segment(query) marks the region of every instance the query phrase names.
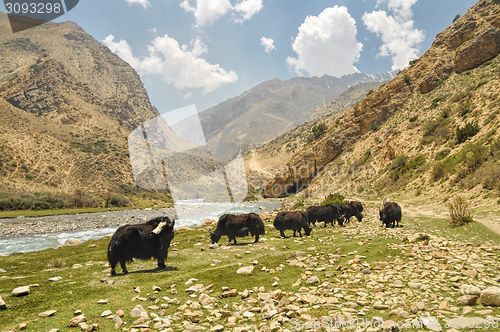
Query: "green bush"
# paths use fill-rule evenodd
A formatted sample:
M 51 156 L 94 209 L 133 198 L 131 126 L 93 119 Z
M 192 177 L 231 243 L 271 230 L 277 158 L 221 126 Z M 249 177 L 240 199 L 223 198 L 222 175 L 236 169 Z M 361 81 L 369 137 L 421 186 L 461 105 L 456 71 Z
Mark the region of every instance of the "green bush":
M 466 102 L 463 102 L 459 104 L 457 108 L 457 113 L 462 117 L 468 114 L 472 109 L 472 107 L 470 103 Z
M 462 15 L 458 14 L 454 17 L 453 22 L 453 23 L 458 20 L 461 16 Z
M 423 144 L 429 144 L 434 142 L 437 144 L 441 144 L 445 142 L 450 138 L 451 134 L 451 129 L 449 126 L 450 120 L 442 117 L 437 118 L 439 119 L 429 121 L 425 126 L 423 136 L 421 142 Z
M 346 204 L 349 202 L 345 200 L 345 197 L 337 193 L 333 193 L 335 194 L 330 193 L 328 196 L 326 196 L 324 200 L 320 203 L 321 205 L 332 204 Z
M 414 115 L 416 116 L 411 117 L 409 120 L 410 123 L 414 122 L 418 120 L 418 115 Z
M 478 123 L 476 122 L 471 123 L 469 122 L 462 128 L 461 129 L 458 125 L 456 129 L 456 134 L 458 142 L 461 143 L 465 142 L 469 137 L 472 137 L 476 135 L 480 130 Z
M 443 159 L 448 156 L 451 151 L 450 149 L 446 149 L 442 150 L 435 155 L 435 160 L 438 161 L 439 161 Z
M 443 109 L 441 113 L 441 117 L 446 119 L 449 118 L 449 117 L 451 113 L 451 108 L 449 107 L 447 107 Z
M 367 96 L 368 96 L 374 93 L 376 91 L 372 90 L 369 90 L 366 95 Z
M 109 191 L 106 195 L 105 202 L 105 206 L 108 207 L 114 206 L 115 207 L 126 207 L 130 205 L 130 201 L 127 197 L 120 194 L 114 193 L 109 193 Z
M 381 126 L 381 122 L 379 121 L 375 121 L 371 123 L 370 130 L 374 131 L 378 131 L 379 130 Z

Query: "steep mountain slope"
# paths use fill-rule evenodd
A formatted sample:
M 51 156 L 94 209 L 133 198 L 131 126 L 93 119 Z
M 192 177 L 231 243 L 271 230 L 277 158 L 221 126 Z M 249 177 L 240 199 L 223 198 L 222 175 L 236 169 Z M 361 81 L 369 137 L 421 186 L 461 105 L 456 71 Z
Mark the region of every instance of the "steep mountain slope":
M 2 190 L 55 191 L 71 192 L 77 188 L 94 191 L 112 190 L 119 186 L 133 186 L 127 142 L 127 137 L 133 128 L 158 115 L 157 111 L 151 104 L 141 81 L 135 70 L 104 46 L 89 35 L 74 23 L 47 23 L 35 28 L 12 34 L 6 14 L 0 12 L 0 115 L 2 123 L 0 130 L 0 184 Z
M 336 97 L 329 103 L 315 110 L 311 116 L 309 120 L 315 120 L 330 114 L 338 112 L 351 107 L 364 98 L 368 94 L 372 92 L 377 90 L 385 82 L 375 82 L 371 83 L 363 83 L 351 86 L 345 91 Z
M 335 97 L 353 85 L 370 82 L 383 81 L 394 77 L 395 72 L 372 75 L 358 73 L 344 76 L 340 78 L 328 76 L 308 78 L 298 77 L 283 81 L 276 79 L 264 82 L 236 97 L 228 100 L 199 114 L 206 139 L 215 157 L 224 159 L 228 159 L 238 153 L 240 149 L 244 150 L 274 138 L 286 132 L 307 121 L 314 110 L 328 103 Z M 191 131 L 187 121 L 182 121 L 174 126 L 175 132 L 182 133 Z
M 380 192 L 413 187 L 424 191 L 425 185 L 439 180 L 439 184 L 452 192 L 465 186 L 471 190 L 476 185 L 496 190 L 497 180 L 487 179 L 485 166 L 497 179 L 500 174 L 497 166 L 499 141 L 497 132 L 499 108 L 498 97 L 500 91 L 498 66 L 500 49 L 500 5 L 491 0 L 481 0 L 451 26 L 439 34 L 431 48 L 406 70 L 339 117 L 339 121 L 329 125 L 325 133 L 292 157 L 285 168 L 268 183 L 262 195 L 269 197 L 290 195 L 308 186 L 318 195 L 341 190 L 354 192 L 358 190 Z

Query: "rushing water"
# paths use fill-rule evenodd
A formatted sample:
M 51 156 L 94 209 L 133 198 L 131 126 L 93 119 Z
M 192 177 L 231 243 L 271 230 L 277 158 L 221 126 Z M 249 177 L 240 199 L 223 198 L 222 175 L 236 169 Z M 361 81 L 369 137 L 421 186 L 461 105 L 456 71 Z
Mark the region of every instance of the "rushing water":
M 227 203 L 207 203 L 202 200 L 178 201 L 176 207 L 177 216 L 176 221 L 176 227 L 186 226 L 193 227 L 207 220 L 216 219 L 224 213 L 228 213 L 239 214 L 253 212 L 259 213 L 263 212 L 260 208 L 261 206 L 265 207 L 265 211 L 271 211 L 281 207 L 281 203 L 275 202 L 239 203 L 235 204 Z M 72 231 L 22 236 L 4 239 L 0 239 L 0 253 L 7 255 L 14 253 L 23 253 L 42 250 L 49 248 L 55 248 L 70 238 L 75 238 L 83 242 L 90 240 L 99 239 L 114 232 L 119 226 L 100 228 L 90 230 Z M 110 218 L 118 218 L 127 224 L 127 215 L 141 215 L 141 210 L 136 210 L 132 213 L 124 209 L 123 211 L 116 211 L 92 213 L 84 214 L 88 218 L 102 217 L 108 213 Z M 82 219 L 82 215 L 59 215 L 51 218 L 62 220 L 72 218 Z M 143 211 L 142 215 L 151 218 L 162 214 L 156 210 Z M 21 221 L 35 221 L 41 218 L 26 218 Z M 19 221 L 15 219 L 7 221 L 14 223 Z

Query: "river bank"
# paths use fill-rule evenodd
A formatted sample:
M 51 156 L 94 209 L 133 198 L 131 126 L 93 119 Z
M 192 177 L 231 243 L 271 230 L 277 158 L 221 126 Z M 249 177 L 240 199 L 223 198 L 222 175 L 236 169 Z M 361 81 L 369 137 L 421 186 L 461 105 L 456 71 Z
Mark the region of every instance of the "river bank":
M 21 253 L 42 250 L 48 248 L 55 248 L 70 238 L 75 238 L 83 242 L 93 239 L 97 239 L 113 233 L 120 225 L 129 224 L 138 224 L 159 216 L 168 216 L 176 219 L 176 227 L 194 227 L 207 220 L 217 219 L 222 213 L 232 213 L 237 214 L 253 212 L 259 213 L 276 210 L 281 207 L 281 202 L 274 201 L 232 204 L 228 203 L 207 203 L 200 201 L 191 201 L 178 204 L 176 209 L 172 208 L 119 210 L 102 212 L 23 218 L 14 218 L 0 219 L 0 254 L 8 255 L 14 253 Z

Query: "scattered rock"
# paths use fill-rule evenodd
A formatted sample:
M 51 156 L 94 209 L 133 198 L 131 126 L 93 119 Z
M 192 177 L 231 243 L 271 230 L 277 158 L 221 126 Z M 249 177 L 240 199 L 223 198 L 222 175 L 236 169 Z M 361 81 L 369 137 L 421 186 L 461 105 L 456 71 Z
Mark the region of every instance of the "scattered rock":
M 480 298 L 479 298 L 482 305 L 500 306 L 500 288 L 498 287 L 491 287 L 484 289 L 481 293 Z
M 46 311 L 38 314 L 38 316 L 44 318 L 48 317 L 53 316 L 55 315 L 57 311 L 55 310 L 48 310 L 50 311 Z
M 68 239 L 63 243 L 58 246 L 57 249 L 66 246 L 73 246 L 80 245 L 81 243 L 81 241 L 77 239 L 73 238 L 69 238 L 71 239 Z
M 461 305 L 467 305 L 467 306 L 471 305 L 475 305 L 477 300 L 479 297 L 476 295 L 463 295 L 457 299 L 457 303 Z
M 254 270 L 254 266 L 246 266 L 242 267 L 237 270 L 237 274 L 249 274 L 253 273 Z
M 18 287 L 13 290 L 12 293 L 13 296 L 24 296 L 30 294 L 30 287 L 28 286 L 20 286 L 22 287 Z
M 3 310 L 7 308 L 5 301 L 0 297 L 0 310 Z
M 463 283 L 460 287 L 460 291 L 462 295 L 476 295 L 480 296 L 481 294 L 481 290 L 476 286 L 464 284 Z

